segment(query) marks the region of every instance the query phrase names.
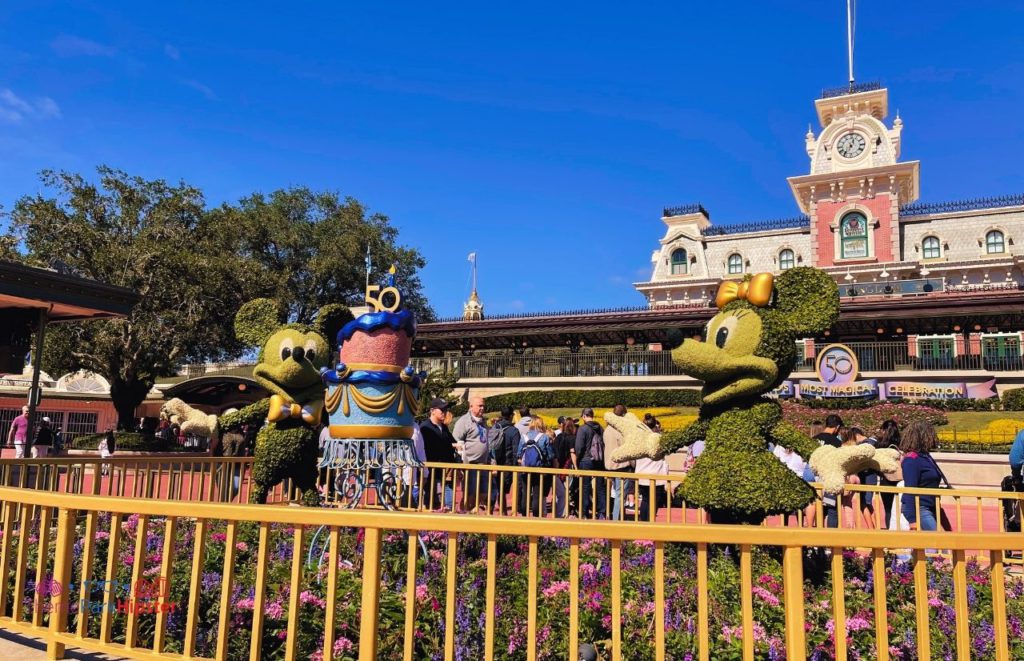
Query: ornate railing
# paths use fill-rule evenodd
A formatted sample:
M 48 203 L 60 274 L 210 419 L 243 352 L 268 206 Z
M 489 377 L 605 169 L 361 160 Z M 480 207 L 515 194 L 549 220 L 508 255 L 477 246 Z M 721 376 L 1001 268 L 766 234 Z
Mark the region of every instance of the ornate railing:
M 831 98 L 840 96 L 881 89 L 881 83 L 878 81 L 871 81 L 830 88 L 822 89 L 821 98 L 824 99 Z
M 663 216 L 668 217 L 686 215 L 697 213 L 703 214 L 706 218 L 710 218 L 710 216 L 706 209 L 699 203 L 695 203 L 693 204 L 683 205 L 671 207 L 665 207 L 663 210 Z
M 428 357 L 414 358 L 413 365 L 417 369 L 453 372 L 461 379 L 531 379 L 540 377 L 561 378 L 568 383 L 578 378 L 599 377 L 626 377 L 683 376 L 684 372 L 674 364 L 669 351 L 649 351 L 636 349 L 630 350 L 548 354 L 520 354 Z M 861 372 L 878 372 L 983 370 L 991 372 L 1024 371 L 1024 358 L 1021 354 L 1019 343 L 1000 343 L 986 338 L 977 346 L 955 351 L 953 339 L 941 344 L 941 348 L 915 351 L 904 341 L 852 342 L 845 343 L 858 356 Z M 814 372 L 814 356 L 798 360 L 795 373 Z M 878 326 L 889 333 L 891 324 L 880 322 Z
M 646 312 L 651 310 L 650 306 L 645 305 L 614 308 L 595 308 L 542 312 L 523 312 L 519 313 L 491 314 L 486 315 L 484 321 L 512 319 L 522 319 L 547 317 L 556 318 L 587 315 Z M 673 310 L 694 309 L 701 309 L 710 307 L 710 301 L 689 303 L 680 303 L 669 305 L 658 305 L 656 312 L 669 312 Z M 438 319 L 434 322 L 419 324 L 419 327 L 428 327 L 433 324 L 461 322 L 466 321 L 460 316 L 452 316 Z
M 917 202 L 899 207 L 899 215 L 904 217 L 944 213 L 958 212 L 1014 206 L 1024 206 L 1024 194 L 1012 194 L 1008 195 L 939 202 L 933 203 Z
M 758 232 L 809 227 L 810 221 L 807 216 L 798 216 L 796 217 L 764 220 L 732 225 L 719 225 L 706 228 L 702 233 L 706 236 L 711 236 Z

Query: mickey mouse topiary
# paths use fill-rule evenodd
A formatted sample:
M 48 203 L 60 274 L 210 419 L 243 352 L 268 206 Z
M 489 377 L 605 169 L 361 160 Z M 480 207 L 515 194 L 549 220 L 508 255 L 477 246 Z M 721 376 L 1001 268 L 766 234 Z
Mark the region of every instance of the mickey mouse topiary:
M 312 326 L 281 323 L 282 314 L 275 302 L 267 299 L 257 299 L 244 304 L 236 317 L 236 334 L 241 340 L 261 347 L 257 364 L 253 370 L 254 379 L 271 393 L 267 418 L 268 424 L 260 430 L 256 438 L 252 476 L 254 484 L 250 499 L 254 503 L 264 503 L 270 489 L 288 477 L 300 491 L 304 505 L 319 504 L 319 493 L 316 487 L 318 442 L 316 432 L 322 421 L 324 405 L 324 389 L 319 370 L 327 366 L 331 356 L 330 338 L 334 338 L 341 327 L 353 318 L 344 306 L 328 305 L 319 311 Z
M 767 273 L 723 283 L 715 300 L 720 312 L 708 323 L 705 341 L 687 339 L 672 352 L 673 362 L 687 374 L 704 381 L 699 418 L 683 430 L 657 435 L 630 414 L 624 417 L 606 414 L 607 423 L 623 432 L 626 441 L 612 454 L 612 460 L 623 461 L 643 456 L 658 457 L 704 438 L 707 445 L 679 489 L 687 502 L 705 509 L 713 522 L 759 524 L 767 515 L 798 511 L 815 499 L 814 489 L 766 450 L 769 442 L 791 449 L 810 462 L 830 494 L 842 491 L 845 475 L 870 468 L 887 472 L 895 468 L 895 457 L 867 446 L 835 448 L 823 446 L 783 420 L 779 402 L 764 397 L 787 378 L 796 364 L 796 338 L 819 333 L 832 326 L 839 314 L 838 285 L 824 272 L 813 268 L 799 267 L 785 271 L 778 279 Z

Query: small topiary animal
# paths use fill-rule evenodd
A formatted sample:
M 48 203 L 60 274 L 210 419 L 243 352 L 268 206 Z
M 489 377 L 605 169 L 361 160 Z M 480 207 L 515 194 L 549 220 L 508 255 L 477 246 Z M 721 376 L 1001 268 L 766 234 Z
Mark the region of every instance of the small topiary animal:
M 777 279 L 767 273 L 721 284 L 716 300 L 720 312 L 707 324 L 705 341 L 685 340 L 672 353 L 673 362 L 687 374 L 704 381 L 699 418 L 682 430 L 657 435 L 633 416 L 605 415 L 608 424 L 623 432 L 626 441 L 611 455 L 615 462 L 646 456 L 658 457 L 704 438 L 707 445 L 679 489 L 686 502 L 704 508 L 713 522 L 758 523 L 768 515 L 798 511 L 813 501 L 816 492 L 802 479 L 766 450 L 769 442 L 786 447 L 809 459 L 830 493 L 841 492 L 846 475 L 870 468 L 887 472 L 893 468 L 896 459 L 869 446 L 835 448 L 823 446 L 783 420 L 781 405 L 765 396 L 784 381 L 796 364 L 796 338 L 825 331 L 837 320 L 839 312 L 838 286 L 825 272 L 801 266 L 786 271 Z
M 307 505 L 319 504 L 317 485 L 318 429 L 322 421 L 325 390 L 319 373 L 331 359 L 331 348 L 329 340 L 352 316 L 348 309 L 338 305 L 329 305 L 320 309 L 312 326 L 281 323 L 282 315 L 278 305 L 270 299 L 257 299 L 244 304 L 235 318 L 235 332 L 241 341 L 261 348 L 253 373 L 254 379 L 271 393 L 266 425 L 259 432 L 256 439 L 252 477 L 255 486 L 250 497 L 251 502 L 265 503 L 269 489 L 289 477 L 302 494 L 302 502 Z

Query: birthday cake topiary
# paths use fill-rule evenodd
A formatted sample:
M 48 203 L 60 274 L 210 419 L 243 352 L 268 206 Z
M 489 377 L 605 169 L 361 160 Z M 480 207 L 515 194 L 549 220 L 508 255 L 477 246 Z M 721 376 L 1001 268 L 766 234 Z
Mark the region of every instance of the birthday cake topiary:
M 338 334 L 339 361 L 335 368 L 321 373 L 327 389 L 325 404 L 329 417 L 329 433 L 333 439 L 410 439 L 413 433 L 414 417 L 417 413 L 419 389 L 423 377 L 408 364 L 416 328 L 415 316 L 411 310 L 384 309 L 364 314 L 345 325 Z M 393 307 L 397 309 L 398 299 Z

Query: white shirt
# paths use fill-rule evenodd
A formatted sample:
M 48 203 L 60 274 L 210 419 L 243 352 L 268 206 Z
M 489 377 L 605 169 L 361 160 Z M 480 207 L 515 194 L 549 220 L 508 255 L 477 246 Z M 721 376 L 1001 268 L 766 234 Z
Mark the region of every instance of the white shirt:
M 806 465 L 806 463 L 799 454 L 781 446 L 776 445 L 773 454 L 784 464 L 799 476 L 803 476 Z
M 669 471 L 667 461 L 663 458 L 658 460 L 642 457 L 635 460 L 635 474 L 660 475 L 668 475 Z M 651 480 L 644 478 L 639 478 L 638 483 L 643 486 L 648 486 Z M 663 487 L 667 486 L 667 481 L 657 480 L 656 486 Z

